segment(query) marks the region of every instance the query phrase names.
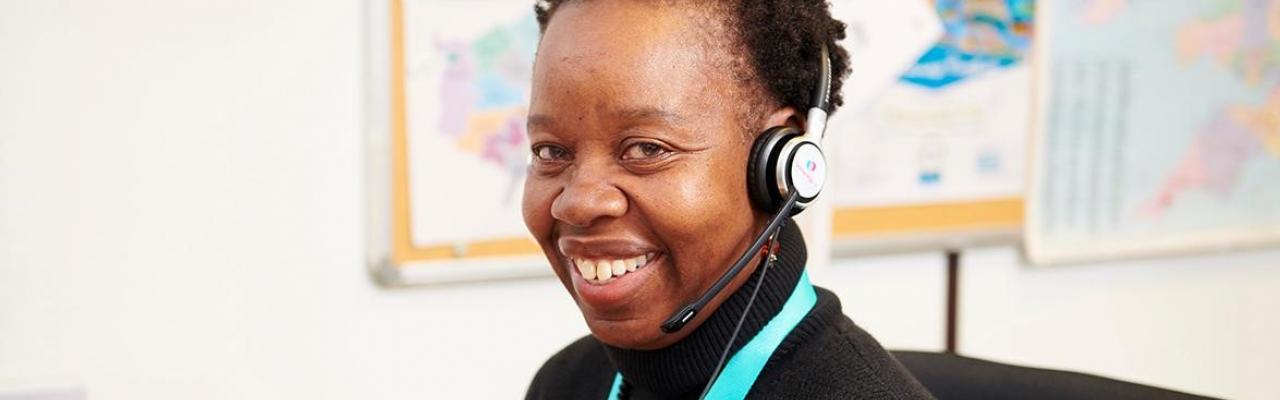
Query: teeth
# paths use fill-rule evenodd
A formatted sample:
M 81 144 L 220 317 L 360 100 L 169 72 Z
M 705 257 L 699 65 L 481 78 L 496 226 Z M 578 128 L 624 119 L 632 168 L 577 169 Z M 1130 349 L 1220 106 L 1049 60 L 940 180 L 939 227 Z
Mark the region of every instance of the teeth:
M 609 279 L 612 275 L 612 267 L 611 263 L 606 261 L 601 261 L 596 266 L 596 280 L 601 281 L 605 281 Z
M 633 272 L 647 265 L 654 256 L 653 252 L 635 257 L 626 259 L 605 260 L 571 259 L 585 280 L 596 283 L 601 283 L 608 282 L 611 278 L 620 277 L 628 273 Z
M 593 261 L 589 260 L 582 259 L 578 259 L 574 261 L 576 265 L 584 279 L 589 280 L 594 280 L 597 276 L 595 266 Z

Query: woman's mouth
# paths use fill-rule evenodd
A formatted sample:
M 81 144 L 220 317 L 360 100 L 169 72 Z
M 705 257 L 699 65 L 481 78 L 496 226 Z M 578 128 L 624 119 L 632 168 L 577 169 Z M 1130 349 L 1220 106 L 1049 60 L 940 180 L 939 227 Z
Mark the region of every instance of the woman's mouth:
M 660 276 L 659 272 L 668 268 L 667 254 L 648 242 L 627 238 L 600 236 L 587 237 L 579 236 L 566 236 L 557 239 L 562 262 L 557 267 L 568 274 L 576 297 L 584 308 L 596 313 L 628 313 L 631 307 L 644 300 L 642 296 L 654 287 L 664 283 L 653 278 Z
M 637 255 L 627 252 L 606 252 L 579 254 L 564 257 L 573 283 L 577 297 L 583 307 L 601 315 L 618 312 L 628 313 L 631 306 L 635 305 L 638 300 L 643 300 L 640 296 L 647 287 L 657 284 L 652 278 L 663 268 L 666 258 L 662 252 L 652 251 Z
M 656 253 L 651 252 L 632 257 L 617 259 L 595 259 L 571 257 L 570 261 L 576 268 L 585 282 L 594 285 L 605 285 L 617 281 L 628 274 L 648 266 L 656 257 Z

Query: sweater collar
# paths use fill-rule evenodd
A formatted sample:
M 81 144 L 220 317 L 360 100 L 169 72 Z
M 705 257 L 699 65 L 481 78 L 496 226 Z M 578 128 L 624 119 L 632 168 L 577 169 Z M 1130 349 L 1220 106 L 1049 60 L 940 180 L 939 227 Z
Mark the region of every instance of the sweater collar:
M 751 292 L 764 269 L 757 267 L 748 280 L 735 292 L 701 325 L 682 340 L 666 348 L 654 350 L 631 350 L 605 345 L 607 355 L 629 384 L 640 390 L 668 398 L 696 396 L 707 383 L 734 328 L 750 300 Z M 735 353 L 756 335 L 780 310 L 789 297 L 803 272 L 807 256 L 806 246 L 799 229 L 791 219 L 780 229 L 777 261 L 772 267 L 731 349 L 731 353 Z

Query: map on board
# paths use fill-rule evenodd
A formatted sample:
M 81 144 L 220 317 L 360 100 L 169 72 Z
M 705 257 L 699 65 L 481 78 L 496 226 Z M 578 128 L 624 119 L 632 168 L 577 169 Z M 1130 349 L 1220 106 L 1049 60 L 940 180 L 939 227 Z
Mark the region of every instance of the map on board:
M 831 123 L 837 143 L 833 161 L 840 169 L 835 175 L 836 207 L 876 207 L 961 202 L 1001 198 L 1018 198 L 1022 193 L 1031 81 L 1029 62 L 1034 25 L 1033 0 L 937 0 L 935 7 L 944 31 L 942 37 L 925 50 L 900 78 L 863 107 L 838 112 Z M 853 74 L 859 74 L 856 54 Z
M 531 3 L 515 1 L 456 1 L 406 0 L 404 14 L 410 195 L 413 243 L 418 246 L 451 245 L 477 240 L 528 236 L 520 214 L 521 192 L 528 154 L 526 118 L 533 58 L 539 35 Z
M 1050 22 L 1043 51 L 1042 98 L 1043 116 L 1027 231 L 1031 259 L 1046 262 L 1280 242 L 1280 0 L 1187 0 L 1154 2 L 1130 0 L 1079 0 L 1048 3 Z

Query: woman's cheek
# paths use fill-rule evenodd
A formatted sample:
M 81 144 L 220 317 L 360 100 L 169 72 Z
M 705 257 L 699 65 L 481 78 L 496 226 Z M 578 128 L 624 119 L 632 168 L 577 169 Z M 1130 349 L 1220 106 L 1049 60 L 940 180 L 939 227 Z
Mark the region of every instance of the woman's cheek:
M 552 223 L 550 208 L 553 200 L 552 196 L 554 191 L 549 188 L 549 183 L 534 176 L 528 176 L 525 181 L 522 202 L 522 213 L 526 226 L 532 235 L 541 242 L 550 234 Z
M 666 198 L 671 200 L 669 206 L 660 208 L 666 214 L 663 219 L 671 223 L 673 232 L 680 232 L 685 240 L 705 241 L 711 235 L 718 231 L 734 229 L 735 217 L 751 207 L 740 198 L 746 196 L 745 177 L 738 178 L 732 171 L 727 171 L 731 166 L 726 163 L 710 163 L 698 165 L 702 168 L 692 168 L 677 178 L 669 179 L 673 184 L 668 186 Z

